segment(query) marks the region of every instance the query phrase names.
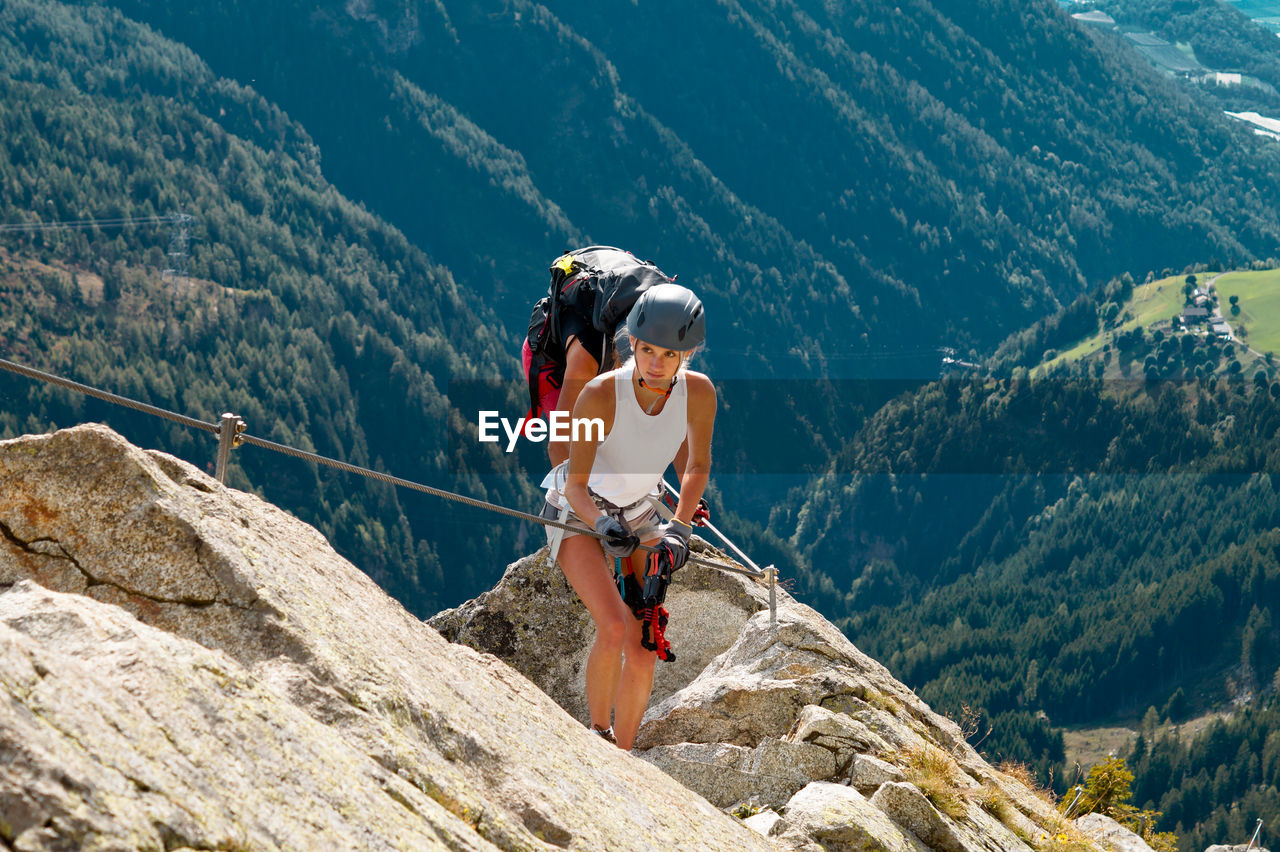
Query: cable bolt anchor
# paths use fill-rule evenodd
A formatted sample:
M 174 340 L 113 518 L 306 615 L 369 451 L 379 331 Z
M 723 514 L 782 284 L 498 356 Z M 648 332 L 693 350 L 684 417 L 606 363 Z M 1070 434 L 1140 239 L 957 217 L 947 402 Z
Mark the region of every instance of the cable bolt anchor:
M 215 471 L 215 478 L 221 483 L 225 484 L 227 469 L 230 459 L 231 450 L 243 444 L 243 434 L 247 428 L 245 422 L 237 415 L 228 412 L 221 415 L 217 433 L 219 438 L 218 450 Z

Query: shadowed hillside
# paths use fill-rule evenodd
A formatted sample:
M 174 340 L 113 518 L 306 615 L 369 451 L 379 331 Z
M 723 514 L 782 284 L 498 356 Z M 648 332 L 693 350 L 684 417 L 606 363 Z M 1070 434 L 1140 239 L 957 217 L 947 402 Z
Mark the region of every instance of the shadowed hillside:
M 930 352 L 939 344 L 987 347 L 1104 277 L 1212 256 L 1230 263 L 1273 252 L 1278 241 L 1276 153 L 1115 45 L 1083 30 L 1051 3 L 896 4 L 734 3 L 681 9 L 679 24 L 635 4 L 440 3 L 411 9 L 389 2 L 299 4 L 283 0 L 200 9 L 144 0 L 111 3 L 200 52 L 218 73 L 252 86 L 305 125 L 323 153 L 325 174 L 348 195 L 369 205 L 448 266 L 470 291 L 493 299 L 499 318 L 513 329 L 523 320 L 551 252 L 584 239 L 632 246 L 707 295 L 717 323 L 710 356 L 718 366 L 742 352 L 764 355 L 770 371 L 848 369 L 825 358 L 883 352 Z

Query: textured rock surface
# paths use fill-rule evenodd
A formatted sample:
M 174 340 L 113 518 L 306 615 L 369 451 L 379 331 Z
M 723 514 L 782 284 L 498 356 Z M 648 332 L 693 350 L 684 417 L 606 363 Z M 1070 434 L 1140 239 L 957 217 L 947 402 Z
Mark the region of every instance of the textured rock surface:
M 952 821 L 947 819 L 929 800 L 916 785 L 906 782 L 890 782 L 879 787 L 869 801 L 890 817 L 895 823 L 904 828 L 930 848 L 950 852 L 964 852 L 966 845 L 960 838 Z
M 0 443 L 0 587 L 0 707 L 5 765 L 0 768 L 0 838 L 18 849 L 262 849 L 493 848 L 514 849 L 769 848 L 768 842 L 650 766 L 603 744 L 506 663 L 445 640 L 381 592 L 366 576 L 335 554 L 318 532 L 253 496 L 226 489 L 187 463 L 132 447 L 105 427 L 89 426 Z
M 1140 836 L 1109 817 L 1099 813 L 1088 813 L 1076 819 L 1075 824 L 1081 833 L 1095 841 L 1105 849 L 1117 852 L 1152 852 L 1151 848 Z
M 877 852 L 922 852 L 926 847 L 898 827 L 888 816 L 855 790 L 845 786 L 823 782 L 814 782 L 797 793 L 786 807 L 785 816 L 789 822 L 804 830 L 825 849 L 834 852 L 873 850 Z
M 637 753 L 722 808 L 744 803 L 769 807 L 782 815 L 754 821 L 780 849 L 937 849 L 952 852 L 1028 852 L 1039 838 L 1061 834 L 1064 823 L 1053 807 L 1021 783 L 988 765 L 967 743 L 959 727 L 932 710 L 816 612 L 780 592 L 776 627 L 770 624 L 766 591 L 748 578 L 694 568 L 679 572 L 668 596 L 673 641 L 684 667 L 658 665 L 661 679 L 637 740 Z M 432 620 L 446 636 L 507 658 L 572 712 L 582 713 L 582 663 L 593 639 L 588 616 L 553 566 L 546 563 L 545 550 L 512 565 L 496 590 Z M 694 666 L 687 654 L 702 650 Z M 682 625 L 699 625 L 683 636 Z M 556 628 L 566 619 L 573 629 Z
M 558 566 L 548 560 L 548 548 L 544 549 L 511 565 L 495 588 L 455 609 L 444 611 L 428 620 L 445 638 L 498 656 L 539 685 L 553 699 L 582 722 L 588 721 L 585 699 L 585 665 L 595 630 L 585 609 L 578 602 Z M 655 672 L 654 699 L 659 701 L 693 680 L 714 657 L 733 645 L 750 614 L 768 608 L 767 590 L 755 584 L 695 564 L 678 571 L 665 605 L 674 614 L 666 634 L 678 658 L 672 664 L 660 664 Z M 695 536 L 692 549 L 703 556 L 719 553 Z M 577 637 L 580 641 L 563 643 L 565 636 Z M 549 637 L 556 652 L 546 652 Z
M 90 848 L 113 841 L 123 848 L 260 848 L 393 849 L 408 844 L 418 848 L 492 849 L 467 822 L 338 737 L 323 724 L 259 682 L 230 656 L 142 624 L 121 609 L 79 596 L 52 592 L 25 580 L 0 598 L 0 680 L 10 699 L 0 705 L 0 754 L 6 755 L 0 779 L 0 832 L 19 849 Z
M 870 796 L 880 785 L 907 780 L 901 769 L 868 754 L 854 754 L 850 760 L 849 777 L 849 785 Z
M 726 808 L 745 801 L 777 809 L 785 804 L 797 788 L 817 779 L 830 778 L 836 772 L 832 753 L 817 746 L 790 743 L 779 740 L 767 740 L 754 749 L 723 743 L 708 744 L 690 743 L 656 747 L 645 752 L 644 759 L 661 768 L 669 775 L 692 789 L 701 790 L 712 804 Z

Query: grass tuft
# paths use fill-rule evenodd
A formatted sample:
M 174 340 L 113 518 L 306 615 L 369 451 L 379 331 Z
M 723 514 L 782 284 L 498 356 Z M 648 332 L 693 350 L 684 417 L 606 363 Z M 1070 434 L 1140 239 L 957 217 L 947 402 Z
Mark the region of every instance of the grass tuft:
M 976 794 L 976 803 L 985 811 L 993 816 L 1009 828 L 1014 828 L 1013 819 L 1017 809 L 1009 798 L 993 783 L 987 782 L 980 787 Z
M 1021 784 L 1043 801 L 1052 806 L 1056 806 L 1057 798 L 1051 789 L 1041 784 L 1036 778 L 1028 766 L 1024 763 L 1006 760 L 997 765 L 996 769 Z
M 1038 837 L 1033 845 L 1038 852 L 1096 852 L 1097 847 L 1082 835 L 1077 829 L 1063 825 L 1060 829 L 1043 833 Z
M 967 803 L 971 794 L 961 788 L 959 782 L 961 774 L 960 769 L 951 756 L 936 747 L 926 744 L 923 748 L 910 750 L 905 753 L 904 772 L 911 783 L 915 785 L 938 810 L 954 819 L 963 819 L 967 814 Z

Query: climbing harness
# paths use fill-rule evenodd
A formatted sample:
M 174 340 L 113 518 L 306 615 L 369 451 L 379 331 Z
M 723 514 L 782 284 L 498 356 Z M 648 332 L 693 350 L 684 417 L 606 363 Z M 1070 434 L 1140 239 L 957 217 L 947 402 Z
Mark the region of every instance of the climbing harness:
M 550 535 L 550 560 L 554 562 L 558 557 L 558 553 L 566 531 L 589 534 L 597 538 L 603 538 L 598 532 L 582 527 L 575 527 L 568 524 L 568 518 L 571 513 L 571 509 L 566 498 L 565 505 L 559 508 L 557 519 L 558 528 Z M 624 507 L 619 507 L 588 488 L 588 493 L 599 510 L 604 514 L 612 517 L 627 527 L 626 514 L 644 504 L 654 505 L 654 498 L 647 496 L 636 502 Z M 669 520 L 671 516 L 663 515 L 665 520 Z M 647 550 L 650 548 L 638 547 L 637 549 Z M 549 476 L 555 475 L 555 469 Z M 553 508 L 553 504 L 547 503 Z M 557 485 L 556 490 L 560 490 Z

